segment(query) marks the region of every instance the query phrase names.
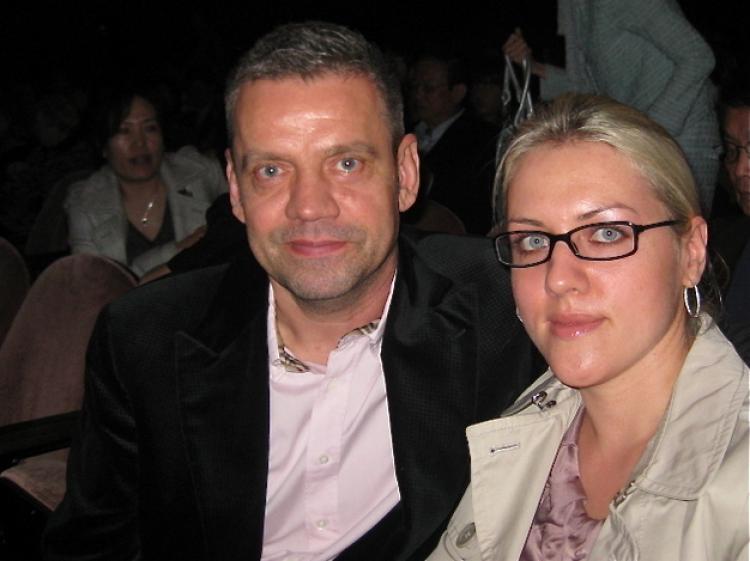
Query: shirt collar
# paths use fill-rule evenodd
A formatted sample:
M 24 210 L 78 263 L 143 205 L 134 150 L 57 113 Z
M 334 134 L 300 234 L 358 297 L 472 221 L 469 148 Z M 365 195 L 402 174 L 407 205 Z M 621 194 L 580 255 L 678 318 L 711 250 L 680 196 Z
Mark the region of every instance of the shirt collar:
M 299 373 L 310 372 L 310 367 L 293 355 L 290 350 L 286 348 L 277 327 L 275 301 L 273 285 L 269 283 L 268 318 L 268 328 L 267 332 L 269 348 L 269 357 L 273 365 L 282 367 L 288 372 Z M 396 274 L 393 275 L 387 299 L 381 317 L 366 324 L 355 328 L 340 338 L 337 347 L 354 338 L 365 336 L 369 338 L 371 345 L 377 345 L 381 343 L 394 289 Z

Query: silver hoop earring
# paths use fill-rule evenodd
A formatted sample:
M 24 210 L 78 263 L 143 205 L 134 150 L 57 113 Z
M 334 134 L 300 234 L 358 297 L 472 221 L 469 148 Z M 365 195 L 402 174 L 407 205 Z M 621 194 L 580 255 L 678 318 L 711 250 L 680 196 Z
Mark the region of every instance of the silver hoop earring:
M 685 287 L 683 291 L 683 299 L 685 308 L 687 312 L 690 317 L 695 318 L 699 317 L 701 309 L 701 298 L 699 289 L 697 285 L 691 287 Z M 692 288 L 694 295 L 694 306 L 695 307 L 691 306 L 690 300 L 689 293 Z

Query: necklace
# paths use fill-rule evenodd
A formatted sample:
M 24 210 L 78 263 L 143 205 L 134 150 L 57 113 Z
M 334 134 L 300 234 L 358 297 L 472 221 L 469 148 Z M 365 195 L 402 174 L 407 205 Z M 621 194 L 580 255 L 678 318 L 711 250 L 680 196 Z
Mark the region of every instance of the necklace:
M 141 219 L 141 223 L 144 225 L 147 225 L 149 220 L 148 214 L 153 207 L 155 202 L 152 198 L 148 203 L 146 207 L 143 215 Z
M 159 192 L 159 187 L 158 184 L 151 199 L 147 204 L 144 211 L 143 215 L 140 220 L 141 224 L 145 226 L 148 225 L 149 219 L 149 213 L 154 206 L 157 196 Z

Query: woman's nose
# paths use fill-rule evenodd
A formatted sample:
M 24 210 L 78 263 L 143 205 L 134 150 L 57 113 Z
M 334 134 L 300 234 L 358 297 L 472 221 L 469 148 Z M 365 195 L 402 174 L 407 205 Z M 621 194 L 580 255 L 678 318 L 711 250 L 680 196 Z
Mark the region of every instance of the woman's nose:
M 555 294 L 562 295 L 570 291 L 582 292 L 588 288 L 588 278 L 586 270 L 586 263 L 575 255 L 572 248 L 563 240 L 557 240 L 555 244 L 551 249 L 550 259 L 544 265 L 547 269 L 545 283 L 549 291 Z

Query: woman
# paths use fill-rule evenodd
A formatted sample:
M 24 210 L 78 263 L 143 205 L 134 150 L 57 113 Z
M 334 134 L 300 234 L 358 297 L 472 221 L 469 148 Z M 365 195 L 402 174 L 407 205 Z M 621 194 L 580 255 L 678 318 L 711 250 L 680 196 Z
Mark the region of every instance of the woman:
M 536 62 L 519 29 L 511 35 L 502 48 L 517 63 L 525 57 L 531 58 L 531 69 L 540 79 L 540 94 L 543 99 L 551 99 L 565 92 L 572 91 L 606 95 L 641 110 L 667 129 L 684 150 L 696 177 L 704 212 L 710 212 L 719 165 L 717 150 L 720 140 L 711 83 L 709 77 L 714 65 L 714 57 L 710 47 L 684 16 L 676 0 L 558 0 L 558 32 L 565 36 L 565 68 Z
M 606 98 L 569 93 L 522 125 L 498 170 L 505 228 L 496 241 L 499 259 L 510 267 L 519 318 L 551 367 L 501 418 L 467 428 L 472 461 L 472 482 L 431 560 L 454 559 L 472 560 L 669 559 L 712 560 L 747 559 L 748 549 L 748 369 L 706 313 L 699 286 L 706 262 L 706 223 L 700 215 L 697 191 L 683 154 L 665 130 L 641 113 Z
M 140 276 L 167 261 L 179 251 L 192 245 L 202 236 L 204 229 L 204 213 L 213 200 L 226 189 L 226 183 L 218 162 L 199 154 L 194 148 L 186 147 L 173 154 L 164 154 L 162 131 L 155 105 L 144 95 L 136 93 L 121 94 L 107 104 L 99 123 L 102 151 L 107 164 L 87 179 L 71 186 L 66 203 L 69 225 L 69 241 L 73 253 L 96 253 L 123 263 Z

